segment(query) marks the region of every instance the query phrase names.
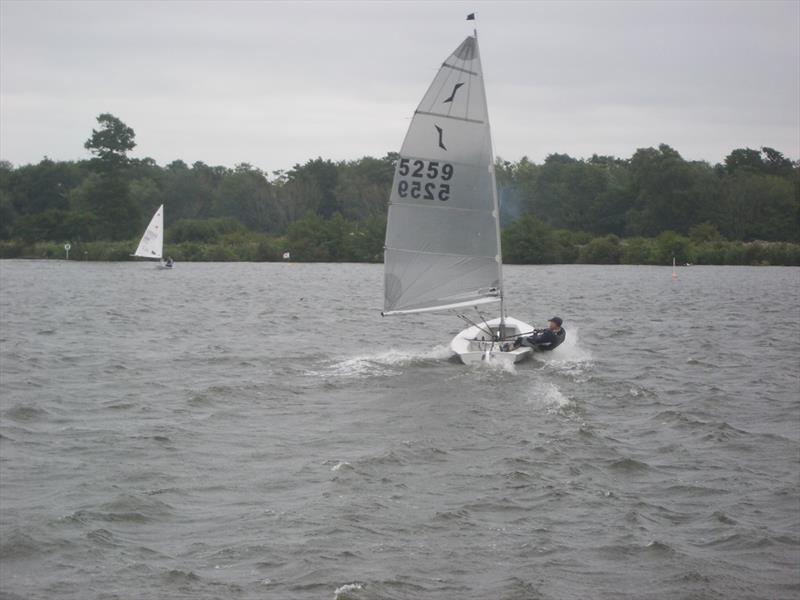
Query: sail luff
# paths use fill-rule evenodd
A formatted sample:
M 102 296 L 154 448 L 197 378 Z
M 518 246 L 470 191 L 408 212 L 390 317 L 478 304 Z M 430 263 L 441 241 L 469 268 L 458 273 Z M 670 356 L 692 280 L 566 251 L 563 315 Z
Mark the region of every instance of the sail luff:
M 495 165 L 495 158 L 493 148 L 493 142 L 491 136 L 491 129 L 485 85 L 482 86 L 484 103 L 487 108 L 486 115 L 486 121 L 489 132 L 489 140 L 491 161 L 490 164 L 490 173 L 492 197 L 492 201 L 495 213 L 495 219 L 497 242 L 497 255 L 499 282 L 498 288 L 500 300 L 500 308 L 501 330 L 504 318 L 504 293 L 502 267 L 502 245 L 500 225 L 500 213 L 499 200 L 497 192 Z M 483 73 L 478 40 L 477 29 L 474 31 L 477 59 L 481 67 L 481 73 Z

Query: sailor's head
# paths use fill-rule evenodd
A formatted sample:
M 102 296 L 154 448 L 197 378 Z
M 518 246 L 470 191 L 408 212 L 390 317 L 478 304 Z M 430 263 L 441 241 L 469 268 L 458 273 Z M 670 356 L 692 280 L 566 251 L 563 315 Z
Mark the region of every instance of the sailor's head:
M 555 316 L 548 320 L 548 326 L 550 330 L 557 331 L 561 328 L 562 322 L 563 322 L 561 318 L 557 316 Z

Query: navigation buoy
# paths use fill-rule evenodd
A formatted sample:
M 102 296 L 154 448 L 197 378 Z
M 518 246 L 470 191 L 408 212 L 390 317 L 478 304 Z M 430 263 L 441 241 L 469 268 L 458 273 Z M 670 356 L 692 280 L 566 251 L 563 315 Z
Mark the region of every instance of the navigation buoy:
M 69 252 L 71 248 L 71 244 L 69 242 L 64 244 L 64 248 L 66 253 L 66 260 L 69 260 Z

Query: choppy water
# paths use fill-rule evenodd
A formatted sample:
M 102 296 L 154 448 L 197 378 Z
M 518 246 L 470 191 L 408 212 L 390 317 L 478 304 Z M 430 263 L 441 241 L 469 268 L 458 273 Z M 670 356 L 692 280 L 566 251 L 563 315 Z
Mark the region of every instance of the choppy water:
M 685 267 L 674 282 L 667 267 L 506 267 L 510 314 L 538 324 L 557 313 L 565 319 L 568 341 L 556 351 L 508 370 L 488 365 L 468 368 L 448 360 L 447 342 L 461 325 L 453 316 L 381 317 L 381 265 L 181 264 L 169 273 L 142 263 L 0 262 L 0 385 L 0 597 L 5 599 L 272 598 L 374 599 L 795 598 L 800 594 L 800 268 Z

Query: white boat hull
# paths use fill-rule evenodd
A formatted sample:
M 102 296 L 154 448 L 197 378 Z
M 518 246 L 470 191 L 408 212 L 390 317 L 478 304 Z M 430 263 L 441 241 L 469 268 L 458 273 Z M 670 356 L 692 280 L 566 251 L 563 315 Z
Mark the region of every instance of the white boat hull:
M 488 325 L 493 331 L 497 331 L 500 325 L 500 318 L 493 319 L 475 326 L 471 326 L 457 334 L 450 343 L 450 350 L 465 364 L 471 364 L 489 361 L 502 362 L 510 364 L 519 362 L 532 355 L 532 348 L 523 346 L 512 349 L 514 337 L 531 332 L 534 327 L 513 317 L 506 317 L 504 339 L 499 341 L 493 339 L 486 330 Z

